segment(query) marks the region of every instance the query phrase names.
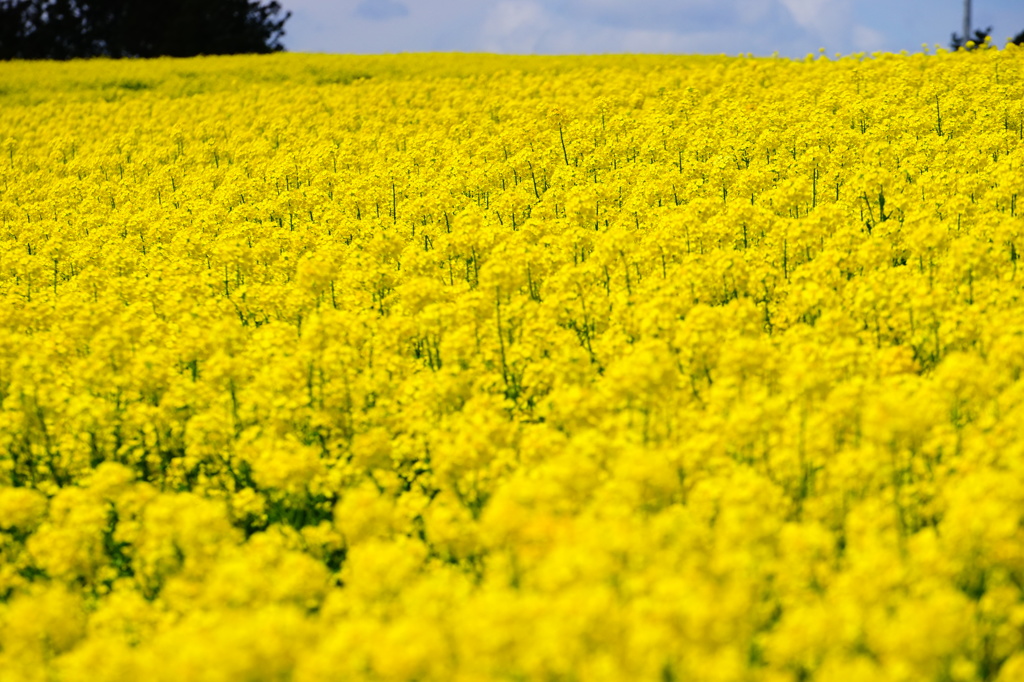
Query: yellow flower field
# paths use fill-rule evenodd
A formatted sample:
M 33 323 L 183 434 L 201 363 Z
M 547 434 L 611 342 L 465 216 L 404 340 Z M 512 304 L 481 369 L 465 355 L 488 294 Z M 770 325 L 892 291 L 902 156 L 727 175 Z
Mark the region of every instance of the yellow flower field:
M 1024 271 L 1024 52 L 1012 46 L 964 53 L 770 59 L 710 57 L 274 56 L 0 64 L 0 680 L 687 681 L 1024 680 Z

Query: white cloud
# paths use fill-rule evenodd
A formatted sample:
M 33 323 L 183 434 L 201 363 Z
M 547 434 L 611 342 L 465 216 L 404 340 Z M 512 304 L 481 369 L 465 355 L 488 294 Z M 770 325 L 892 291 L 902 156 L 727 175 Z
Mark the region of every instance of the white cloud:
M 869 53 L 882 49 L 885 43 L 885 36 L 880 32 L 867 26 L 857 25 L 853 28 L 852 35 L 852 44 L 856 51 Z
M 550 29 L 551 21 L 546 11 L 539 3 L 532 0 L 506 0 L 498 3 L 487 16 L 480 31 L 481 46 L 483 50 L 491 52 L 531 53 L 535 52 L 545 33 Z
M 497 52 L 537 53 L 696 53 L 737 54 L 743 52 L 770 53 L 778 47 L 771 40 L 772 34 L 798 36 L 799 28 L 776 0 L 571 0 L 501 0 L 492 6 L 479 32 L 480 49 Z
M 624 52 L 633 53 L 671 53 L 685 51 L 689 51 L 684 47 L 687 42 L 687 36 L 673 31 L 632 30 L 623 32 L 618 41 Z
M 780 0 L 798 25 L 805 30 L 810 37 L 816 39 L 820 46 L 830 47 L 849 46 L 851 39 L 853 28 L 851 0 Z
M 488 51 L 508 53 L 687 52 L 772 54 L 800 58 L 820 47 L 845 54 L 861 51 L 919 49 L 922 42 L 948 44 L 951 32 L 959 30 L 962 2 L 925 0 L 279 0 L 295 14 L 286 26 L 285 46 L 294 51 L 376 53 L 410 51 Z M 1012 35 L 1024 28 L 1024 8 L 1020 0 L 990 0 L 978 6 L 978 26 L 994 25 L 997 36 Z M 409 10 L 403 17 L 399 6 Z
M 829 4 L 828 0 L 781 0 L 782 5 L 788 10 L 798 24 L 805 28 L 813 29 L 818 27 L 823 21 L 827 17 Z
M 557 14 L 565 18 L 581 19 L 585 22 L 613 28 L 621 31 L 641 29 L 661 33 L 667 31 L 676 32 L 720 28 L 736 20 L 737 6 L 741 4 L 750 5 L 750 0 L 563 0 L 559 2 L 551 2 L 550 5 Z

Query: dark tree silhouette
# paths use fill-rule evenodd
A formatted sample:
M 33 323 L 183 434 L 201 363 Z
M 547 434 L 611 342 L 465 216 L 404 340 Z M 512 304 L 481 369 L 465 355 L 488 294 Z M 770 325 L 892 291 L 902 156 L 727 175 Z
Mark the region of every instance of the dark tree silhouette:
M 973 37 L 965 37 L 955 33 L 952 34 L 951 47 L 954 51 L 962 49 L 967 50 L 976 49 L 985 43 L 985 40 L 991 36 L 992 31 L 992 27 L 983 30 L 975 29 Z M 974 45 L 970 46 L 966 45 L 968 41 L 973 41 Z
M 1016 45 L 1020 46 L 1024 45 L 1024 31 L 1019 32 L 1014 38 L 1009 41 Z
M 280 40 L 284 33 L 284 25 L 292 13 L 283 11 L 279 3 L 244 0 L 0 0 L 0 59 L 63 59 L 100 56 L 121 57 L 191 56 L 205 54 L 264 53 L 284 50 Z

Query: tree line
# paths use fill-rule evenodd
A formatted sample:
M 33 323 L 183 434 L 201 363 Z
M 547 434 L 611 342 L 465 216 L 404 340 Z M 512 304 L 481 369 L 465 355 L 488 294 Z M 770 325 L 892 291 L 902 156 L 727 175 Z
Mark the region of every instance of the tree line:
M 985 44 L 986 40 L 990 39 L 993 29 L 991 26 L 984 29 L 975 29 L 973 37 L 969 35 L 962 36 L 953 32 L 950 45 L 953 50 L 972 50 Z M 1024 30 L 1009 41 L 1017 45 L 1024 45 Z M 968 41 L 974 44 L 968 46 Z
M 68 59 L 106 56 L 115 58 L 172 56 L 183 57 L 207 54 L 266 53 L 283 50 L 284 25 L 292 13 L 283 10 L 279 3 L 244 0 L 0 0 L 0 59 Z

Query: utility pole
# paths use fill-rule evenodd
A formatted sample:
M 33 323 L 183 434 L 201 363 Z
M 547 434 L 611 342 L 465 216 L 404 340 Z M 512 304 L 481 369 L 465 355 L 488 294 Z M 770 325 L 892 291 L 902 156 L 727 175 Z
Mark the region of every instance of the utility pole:
M 963 38 L 964 43 L 971 39 L 971 0 L 964 0 Z

